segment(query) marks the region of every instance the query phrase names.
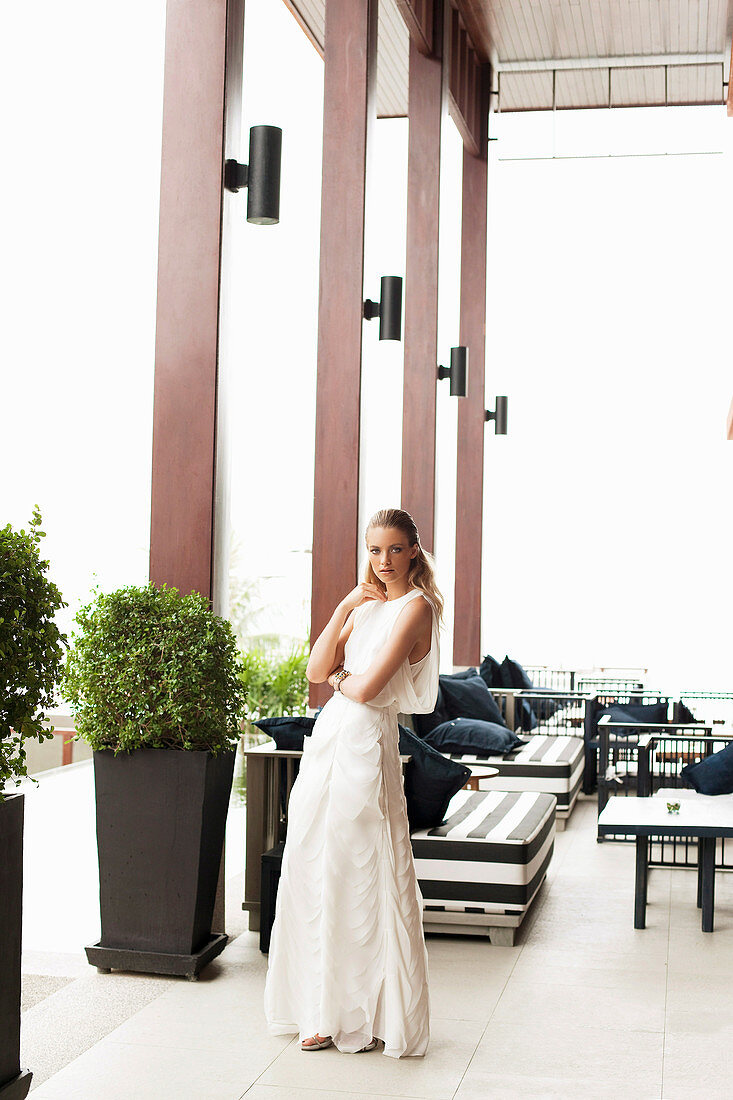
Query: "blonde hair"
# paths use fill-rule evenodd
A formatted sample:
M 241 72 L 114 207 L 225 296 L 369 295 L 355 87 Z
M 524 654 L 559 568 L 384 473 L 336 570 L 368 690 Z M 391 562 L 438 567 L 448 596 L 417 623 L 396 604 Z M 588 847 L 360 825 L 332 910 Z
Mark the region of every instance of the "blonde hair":
M 408 512 L 401 509 L 381 509 L 372 516 L 367 526 L 365 540 L 370 529 L 378 527 L 396 529 L 406 536 L 411 548 L 417 544 L 418 553 L 411 563 L 408 579 L 410 586 L 421 590 L 433 605 L 437 613 L 439 622 L 442 621 L 444 603 L 443 598 L 435 583 L 434 572 L 434 559 L 421 545 L 416 524 Z M 368 558 L 364 576 L 366 582 L 378 585 L 385 592 L 387 586 L 375 573 Z

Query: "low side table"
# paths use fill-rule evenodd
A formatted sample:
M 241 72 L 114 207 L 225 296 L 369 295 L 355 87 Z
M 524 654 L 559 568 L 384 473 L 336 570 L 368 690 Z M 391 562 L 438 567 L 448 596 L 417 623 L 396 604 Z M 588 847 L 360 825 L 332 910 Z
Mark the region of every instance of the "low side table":
M 479 790 L 479 782 L 483 779 L 493 778 L 499 774 L 499 768 L 488 766 L 471 767 L 471 775 L 464 785 L 464 789 L 475 791 Z
M 672 836 L 698 838 L 698 904 L 702 909 L 702 932 L 712 932 L 714 926 L 715 850 L 717 838 L 733 836 L 733 795 L 705 796 L 692 791 L 673 789 L 661 789 L 652 797 L 611 797 L 597 820 L 599 835 L 627 835 L 636 837 L 636 867 L 634 928 L 644 929 L 647 897 L 649 840 L 651 836 Z M 680 813 L 668 813 L 667 800 L 680 802 Z

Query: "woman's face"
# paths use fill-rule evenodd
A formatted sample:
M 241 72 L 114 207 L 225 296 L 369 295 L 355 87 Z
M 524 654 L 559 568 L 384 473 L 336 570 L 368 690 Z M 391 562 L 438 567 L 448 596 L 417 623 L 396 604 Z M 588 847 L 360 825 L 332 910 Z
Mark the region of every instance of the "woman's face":
M 406 535 L 400 529 L 376 527 L 367 530 L 367 550 L 372 568 L 377 577 L 388 585 L 406 581 L 412 561 L 417 555 L 418 551 L 417 543 L 411 547 Z

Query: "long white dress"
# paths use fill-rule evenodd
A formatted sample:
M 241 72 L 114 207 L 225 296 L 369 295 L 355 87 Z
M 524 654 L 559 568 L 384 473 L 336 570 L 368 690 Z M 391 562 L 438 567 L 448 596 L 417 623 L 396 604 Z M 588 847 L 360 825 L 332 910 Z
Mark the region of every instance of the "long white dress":
M 326 703 L 305 743 L 300 769 L 290 796 L 287 834 L 271 939 L 264 1008 L 270 1034 L 331 1035 L 340 1052 L 357 1052 L 374 1037 L 384 1040 L 384 1054 L 393 1057 L 425 1055 L 429 1038 L 429 1011 L 427 957 L 422 926 L 422 900 L 414 869 L 398 748 L 397 713 L 431 712 L 438 690 L 439 640 L 437 619 L 433 606 L 431 650 L 413 666 L 406 660 L 382 691 L 367 704 L 354 702 L 338 692 Z M 402 597 L 384 602 L 370 601 L 354 610 L 354 626 L 345 647 L 344 667 L 353 674 L 364 673 L 378 655 L 406 604 L 424 594 L 414 588 Z

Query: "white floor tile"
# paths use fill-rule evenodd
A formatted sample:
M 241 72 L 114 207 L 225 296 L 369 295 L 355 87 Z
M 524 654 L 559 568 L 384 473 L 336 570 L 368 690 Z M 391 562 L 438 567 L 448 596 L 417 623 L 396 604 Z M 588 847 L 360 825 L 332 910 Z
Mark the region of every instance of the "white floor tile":
M 238 1100 L 261 1074 L 274 1055 L 274 1051 L 245 1051 L 230 1049 L 224 1058 L 221 1052 L 162 1047 L 157 1044 L 147 1046 L 118 1043 L 105 1039 L 58 1073 L 36 1092 L 39 1100 L 133 1100 Z
M 347 1093 L 356 1087 L 363 1092 L 403 1097 L 423 1097 L 427 1100 L 451 1100 L 468 1065 L 483 1031 L 483 1025 L 470 1022 L 441 1020 L 433 1018 L 431 1022 L 431 1040 L 427 1055 L 423 1058 L 392 1059 L 383 1055 L 380 1048 L 365 1055 L 346 1055 L 332 1048 L 313 1054 L 304 1054 L 296 1043 L 287 1048 L 274 1062 L 257 1083 L 289 1088 L 321 1089 Z

